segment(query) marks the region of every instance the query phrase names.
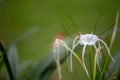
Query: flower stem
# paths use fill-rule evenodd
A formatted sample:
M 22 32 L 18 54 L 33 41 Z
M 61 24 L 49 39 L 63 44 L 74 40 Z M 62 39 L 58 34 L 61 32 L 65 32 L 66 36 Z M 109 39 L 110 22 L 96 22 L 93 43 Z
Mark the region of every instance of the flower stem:
M 93 73 L 91 60 L 91 54 L 89 54 L 89 57 L 90 69 L 91 80 L 93 80 Z M 90 52 L 89 51 L 89 53 L 90 53 Z
M 93 80 L 97 79 L 96 78 L 96 66 L 97 54 L 95 54 L 94 61 L 94 69 Z

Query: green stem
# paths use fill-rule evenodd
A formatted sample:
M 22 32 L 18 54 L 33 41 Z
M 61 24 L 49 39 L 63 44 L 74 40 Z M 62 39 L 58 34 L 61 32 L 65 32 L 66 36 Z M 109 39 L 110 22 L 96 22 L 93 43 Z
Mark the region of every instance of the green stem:
M 7 69 L 10 79 L 10 80 L 14 80 L 14 76 L 12 72 L 12 71 L 8 58 L 5 50 L 1 42 L 0 43 L 0 50 L 3 55 L 3 59 L 5 63 Z
M 94 61 L 94 69 L 93 80 L 97 79 L 96 78 L 96 66 L 97 54 L 95 54 Z
M 102 80 L 104 73 L 106 69 L 107 64 L 109 59 L 108 60 L 108 56 L 107 54 L 106 59 L 103 65 L 102 72 L 100 78 L 100 80 Z
M 91 54 L 89 54 L 89 58 L 90 68 L 91 80 L 93 80 L 93 75 L 91 74 L 93 74 L 92 70 L 93 72 L 92 67 L 91 58 Z

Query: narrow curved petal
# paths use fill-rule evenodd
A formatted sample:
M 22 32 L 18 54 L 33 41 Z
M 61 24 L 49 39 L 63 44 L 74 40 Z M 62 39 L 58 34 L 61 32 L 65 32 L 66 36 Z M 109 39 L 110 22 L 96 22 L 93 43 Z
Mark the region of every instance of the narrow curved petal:
M 69 54 L 67 53 L 69 53 L 67 49 L 65 47 L 67 54 L 66 52 L 67 63 L 69 71 L 70 71 L 70 67 L 68 66 L 70 66 L 69 61 Z
M 96 51 L 97 57 L 97 65 L 100 72 L 101 74 L 101 71 L 99 63 L 99 57 L 98 59 L 99 55 L 98 51 L 99 53 L 99 51 L 96 46 L 97 45 L 93 45 Z
M 102 56 L 100 51 L 99 49 L 98 55 L 100 60 L 101 60 Z M 100 42 L 99 40 L 98 43 L 98 49 L 101 47 Z
M 57 66 L 58 76 L 59 74 L 59 79 L 61 80 L 62 77 L 61 72 L 61 68 L 59 56 L 58 54 L 56 62 Z
M 59 79 L 61 80 L 62 77 L 61 72 L 60 59 L 60 54 L 59 56 L 60 52 L 59 47 L 60 49 L 59 45 L 54 45 L 55 47 L 55 51 L 53 48 L 53 56 L 55 60 L 57 66 L 58 76 L 59 74 Z
M 67 48 L 66 48 L 67 54 L 66 53 L 67 59 L 68 68 L 70 71 L 69 64 L 69 56 Z M 68 47 L 67 46 L 67 45 L 63 40 L 59 40 L 60 44 L 64 45 L 64 47 Z
M 74 41 L 73 40 L 72 51 L 74 51 L 75 48 L 79 44 L 79 42 L 77 42 L 77 39 L 79 38 L 79 36 L 75 37 Z M 70 53 L 70 70 L 72 72 L 74 71 L 72 70 L 73 68 L 72 68 L 72 52 Z M 76 42 L 77 42 L 77 43 Z
M 53 56 L 55 60 L 57 68 L 57 70 L 59 77 L 60 80 L 62 79 L 61 71 L 60 58 L 60 44 L 65 45 L 63 46 L 67 46 L 67 44 L 63 41 L 59 39 L 56 39 L 53 45 Z
M 53 47 L 53 56 L 55 60 L 56 61 L 57 61 L 57 57 L 59 53 L 60 50 L 59 49 L 60 47 L 57 41 L 55 41 Z
M 88 77 L 89 77 L 89 74 L 87 68 L 85 64 L 84 57 L 85 53 L 86 45 L 83 46 L 82 55 L 82 60 L 84 68 Z
M 110 51 L 107 45 L 103 40 L 99 39 L 104 45 L 108 53 L 108 54 L 111 58 L 114 63 L 114 60 L 110 53 Z

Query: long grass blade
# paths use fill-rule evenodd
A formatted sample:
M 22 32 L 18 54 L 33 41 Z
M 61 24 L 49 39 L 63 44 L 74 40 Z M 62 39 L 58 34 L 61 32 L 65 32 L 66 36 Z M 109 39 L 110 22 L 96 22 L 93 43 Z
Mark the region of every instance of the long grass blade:
M 116 20 L 115 19 L 115 24 L 112 36 L 109 48 L 111 49 L 109 50 L 111 50 L 113 42 L 115 38 L 117 31 L 118 21 L 119 15 L 119 11 L 117 11 Z M 100 80 L 102 80 L 105 70 L 105 69 L 107 65 L 108 60 L 108 56 L 107 55 L 106 60 L 103 66 L 102 73 L 100 77 Z
M 114 28 L 111 39 L 110 45 L 110 49 L 111 49 L 116 36 L 118 27 L 119 15 L 119 11 L 117 11 L 115 23 Z

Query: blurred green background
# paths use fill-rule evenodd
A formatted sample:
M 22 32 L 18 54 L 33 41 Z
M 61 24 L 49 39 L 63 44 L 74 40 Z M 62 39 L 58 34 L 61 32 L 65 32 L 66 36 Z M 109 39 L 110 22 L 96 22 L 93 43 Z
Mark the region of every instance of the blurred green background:
M 37 31 L 22 41 L 18 46 L 18 59 L 19 63 L 28 62 L 29 62 L 33 65 L 37 64 L 38 62 L 44 58 L 47 54 L 44 53 L 46 53 L 52 48 L 52 44 L 56 36 L 62 33 L 65 37 L 69 36 L 68 33 L 71 35 L 76 35 L 78 31 L 79 32 L 84 33 L 91 33 L 94 31 L 95 25 L 96 23 L 96 29 L 94 33 L 99 34 L 103 32 L 109 27 L 113 24 L 115 23 L 115 18 L 117 10 L 119 10 L 120 12 L 120 0 L 0 0 L 0 39 L 5 45 L 7 47 L 19 36 L 24 32 L 30 29 L 36 28 L 38 30 Z M 79 65 L 74 67 L 75 73 L 73 78 L 72 79 L 70 72 L 69 74 L 68 70 L 62 69 L 64 77 L 67 76 L 64 80 L 73 80 L 74 77 L 78 76 L 82 72 L 78 72 L 79 66 Z M 119 42 L 120 38 L 118 34 L 117 37 L 113 46 L 112 52 L 117 53 L 120 49 L 120 44 Z M 64 65 L 62 67 L 66 68 L 66 64 L 62 64 Z M 66 28 L 63 28 L 63 24 L 64 26 Z M 71 20 L 72 17 L 72 22 Z M 58 74 L 53 74 L 56 75 Z

